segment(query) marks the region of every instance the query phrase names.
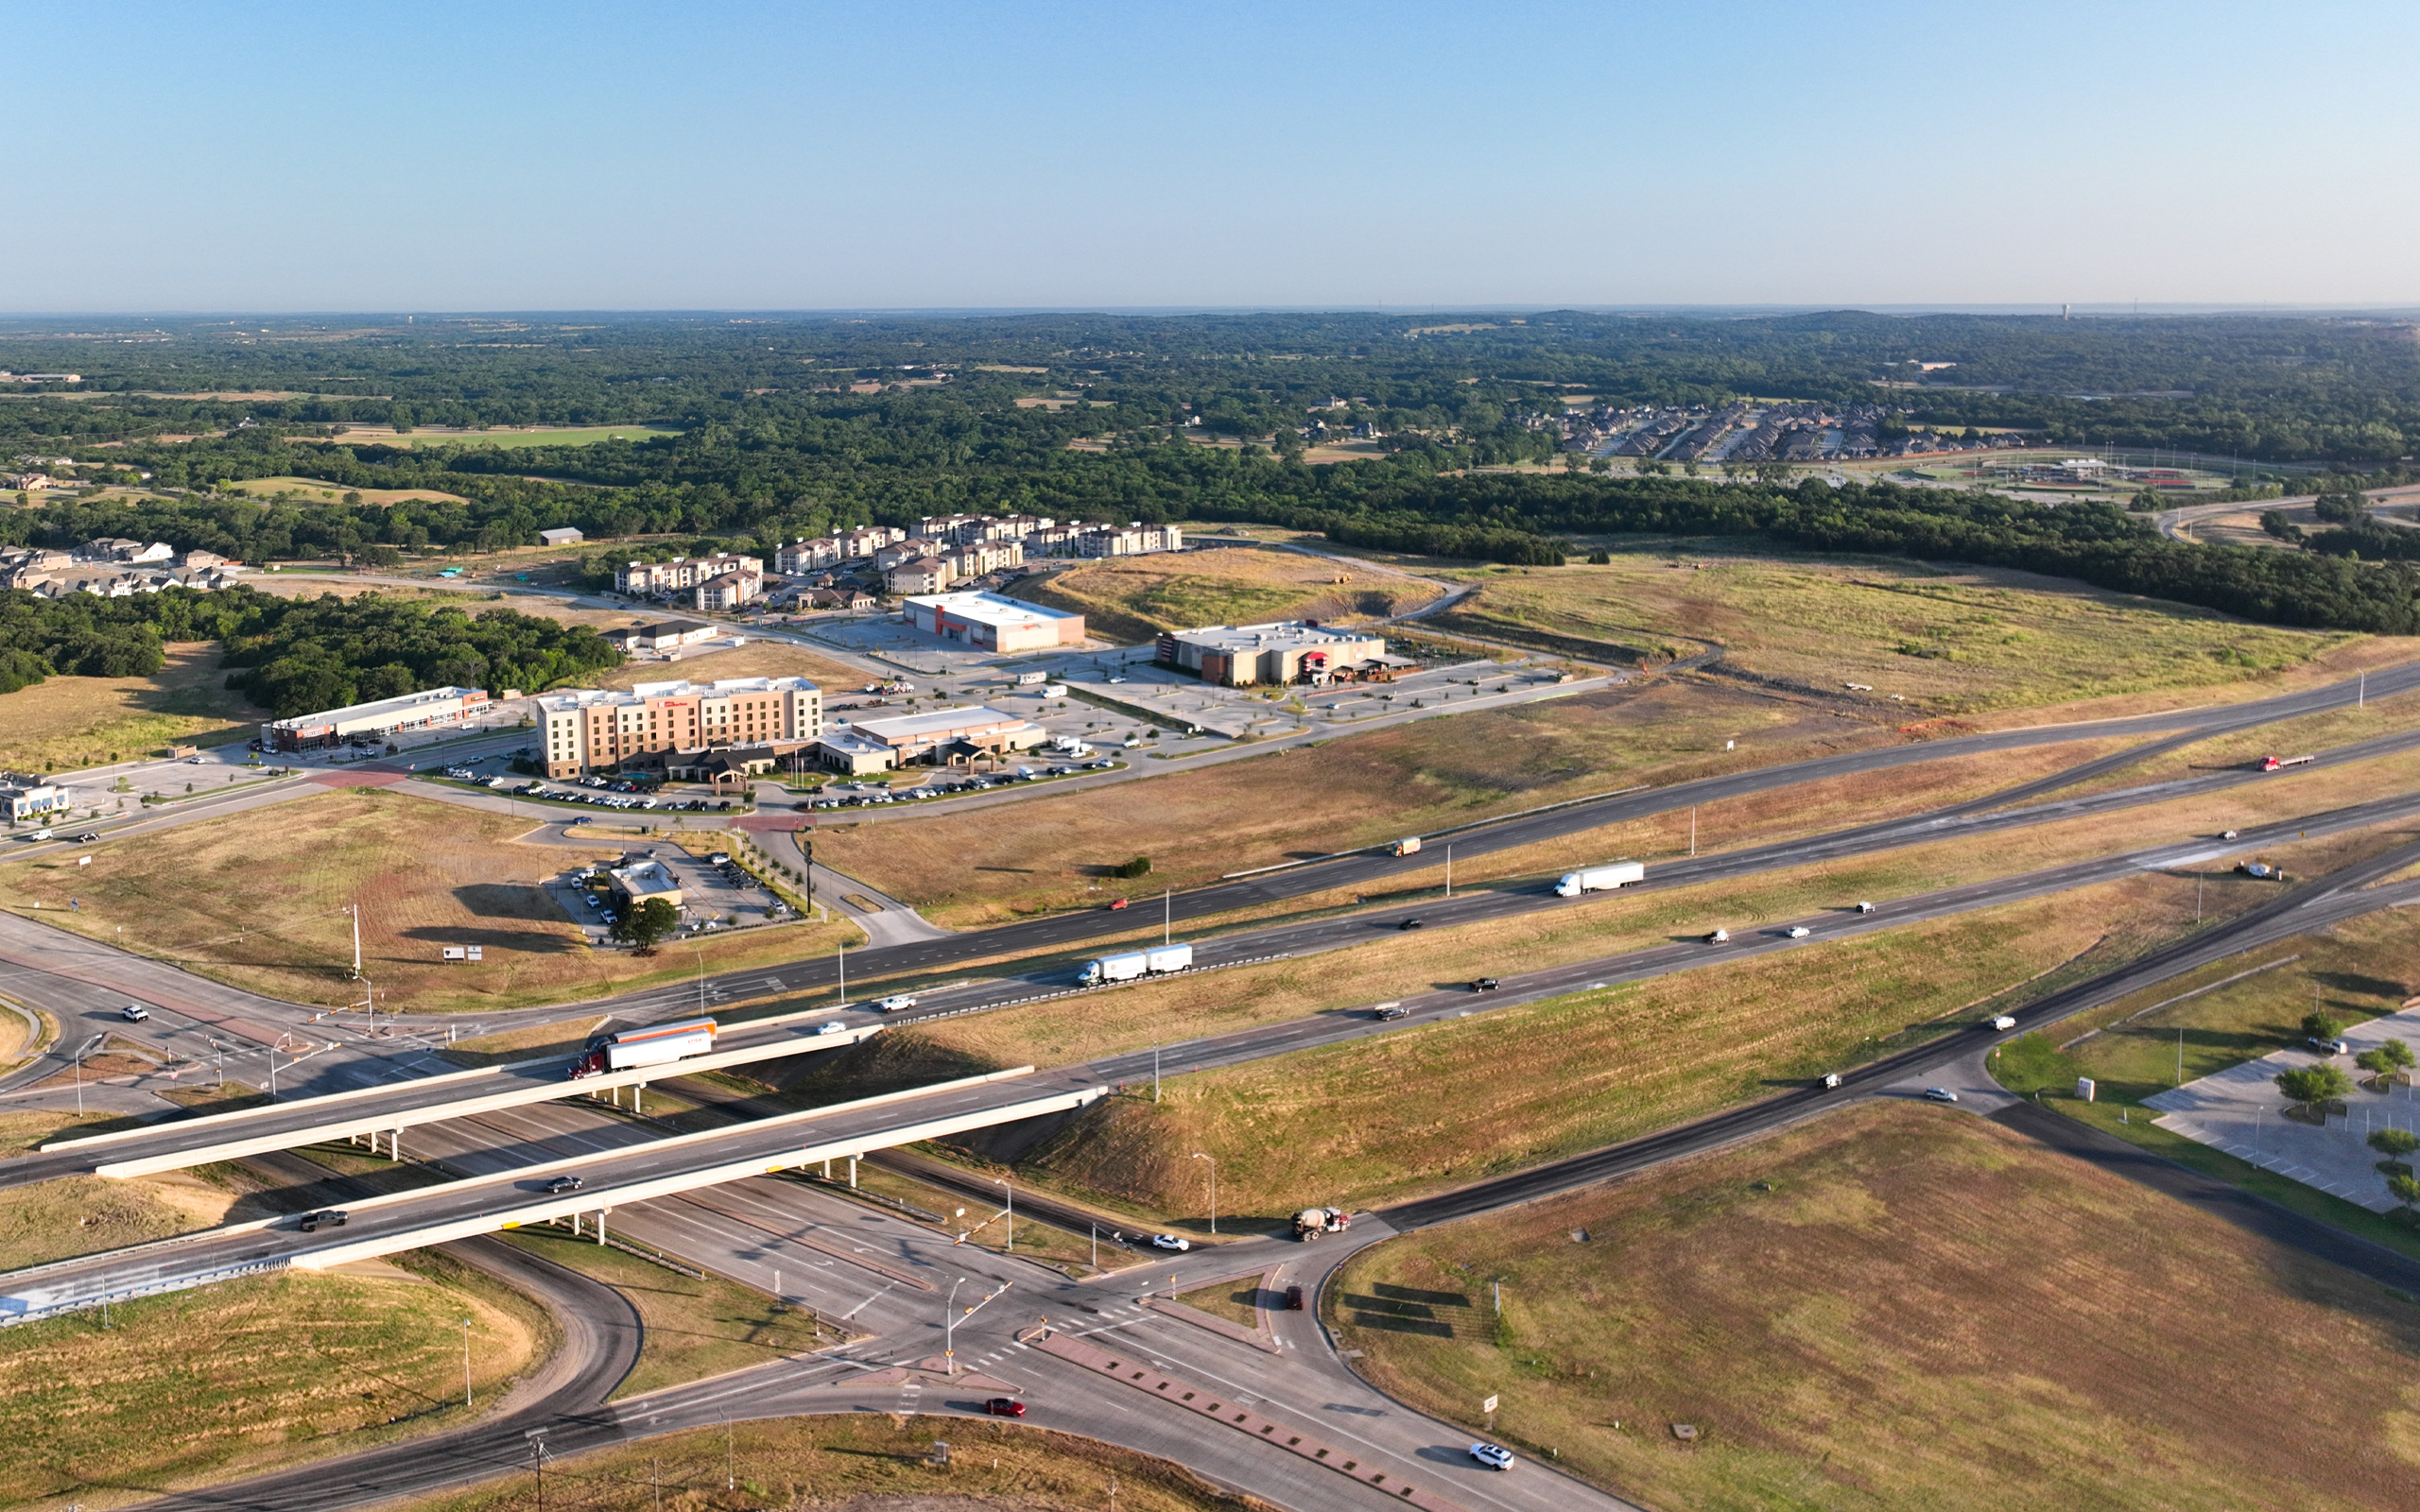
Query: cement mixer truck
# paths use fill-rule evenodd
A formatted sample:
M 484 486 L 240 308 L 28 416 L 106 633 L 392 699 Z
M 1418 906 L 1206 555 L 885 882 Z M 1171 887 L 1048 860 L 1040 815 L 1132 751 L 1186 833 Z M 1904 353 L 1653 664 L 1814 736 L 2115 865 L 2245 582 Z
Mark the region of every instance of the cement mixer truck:
M 1329 1207 L 1303 1209 L 1295 1215 L 1294 1229 L 1298 1241 L 1312 1242 L 1324 1233 L 1342 1233 L 1349 1228 L 1349 1215 L 1340 1209 Z

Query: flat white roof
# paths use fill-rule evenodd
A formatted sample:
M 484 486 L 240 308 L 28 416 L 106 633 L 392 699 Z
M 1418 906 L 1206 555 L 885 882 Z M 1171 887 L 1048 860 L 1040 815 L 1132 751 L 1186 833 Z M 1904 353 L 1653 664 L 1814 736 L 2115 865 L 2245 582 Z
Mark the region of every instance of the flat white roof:
M 909 597 L 905 602 L 936 610 L 958 619 L 1002 627 L 1036 626 L 1043 622 L 1070 619 L 1078 615 L 984 592 L 959 592 Z
M 1330 645 L 1341 643 L 1383 642 L 1381 636 L 1367 631 L 1315 626 L 1303 622 L 1276 622 L 1235 627 L 1208 627 L 1177 633 L 1175 639 L 1187 644 L 1230 653 L 1257 651 L 1276 647 Z
M 637 703 L 650 698 L 683 696 L 715 697 L 746 693 L 781 692 L 820 692 L 819 686 L 804 677 L 723 679 L 704 685 L 679 680 L 636 683 L 630 691 L 603 689 L 568 690 L 540 696 L 536 702 L 548 712 L 566 712 L 600 704 Z
M 308 726 L 373 719 L 389 714 L 401 715 L 433 703 L 486 696 L 483 690 L 463 687 L 448 686 L 271 722 L 274 729 L 299 729 Z
M 1029 723 L 1023 716 L 984 706 L 974 706 L 872 720 L 851 722 L 852 730 L 881 740 L 913 739 L 964 730 Z

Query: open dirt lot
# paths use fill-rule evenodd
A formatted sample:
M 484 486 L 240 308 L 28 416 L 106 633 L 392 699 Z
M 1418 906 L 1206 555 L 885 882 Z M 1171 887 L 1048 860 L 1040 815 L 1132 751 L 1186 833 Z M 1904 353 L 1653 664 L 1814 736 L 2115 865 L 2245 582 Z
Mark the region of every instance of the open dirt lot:
M 802 647 L 754 640 L 740 647 L 717 650 L 689 648 L 674 661 L 632 661 L 599 677 L 595 685 L 626 690 L 638 682 L 681 679 L 701 682 L 740 678 L 804 676 L 819 686 L 828 702 L 835 695 L 853 693 L 869 681 L 869 674 Z M 614 619 L 627 622 L 628 615 L 615 614 Z
M 355 425 L 334 438 L 341 444 L 376 445 L 408 449 L 445 446 L 528 447 L 586 446 L 615 438 L 638 442 L 681 434 L 681 427 L 647 422 L 605 426 L 561 426 L 498 427 L 478 431 L 422 427 L 400 435 L 388 427 Z
M 0 768 L 37 771 L 95 765 L 160 751 L 174 742 L 212 746 L 249 737 L 269 714 L 225 686 L 218 646 L 211 643 L 182 643 L 166 646 L 167 660 L 159 673 L 147 678 L 109 679 L 59 676 L 0 697 Z
M 2410 1363 L 2420 1349 L 2420 1309 L 2379 1289 L 1957 1111 L 1895 1103 L 1851 1109 L 1747 1147 L 1628 1182 L 1397 1240 L 1357 1259 L 1332 1290 L 1347 1340 L 1379 1385 L 1477 1430 L 1480 1398 L 1501 1395 L 1494 1431 L 1532 1454 L 1551 1446 L 1565 1468 L 1654 1506 L 1742 1508 L 2206 1509 L 2296 1505 L 2402 1507 L 2420 1458 Z M 1487 1305 L 1494 1279 L 1504 1280 L 1501 1325 Z
M 1228 548 L 1106 559 L 1052 576 L 1046 583 L 1013 590 L 1023 596 L 1086 614 L 1088 627 L 1104 638 L 1146 642 L 1163 630 L 1306 618 L 1327 621 L 1395 615 L 1429 603 L 1443 593 L 1443 586 L 1391 574 L 1366 572 L 1294 553 L 1253 547 Z
M 0 871 L 0 906 L 21 909 L 39 902 L 44 919 L 181 963 L 214 978 L 294 1001 L 332 1005 L 359 1002 L 360 985 L 345 979 L 351 966 L 350 903 L 359 902 L 364 970 L 386 1006 L 407 1011 L 490 1011 L 599 994 L 696 971 L 697 960 L 684 946 L 649 957 L 593 949 L 538 884 L 584 860 L 614 860 L 620 852 L 517 844 L 529 823 L 382 789 L 360 787 L 294 800 L 268 813 L 192 823 L 130 846 L 102 846 L 89 867 L 39 862 Z M 861 937 L 852 926 L 803 923 L 720 935 L 703 948 L 709 971 L 816 954 Z M 482 945 L 485 961 L 444 963 L 440 953 L 445 945 Z M 67 910 L 71 892 L 83 907 Z
M 528 1300 L 430 1251 L 366 1275 L 283 1273 L 112 1307 L 110 1330 L 94 1314 L 25 1325 L 0 1335 L 0 1507 L 41 1503 L 102 1507 L 147 1500 L 163 1491 L 343 1452 L 470 1420 L 462 1404 L 464 1318 L 469 1318 L 474 1389 L 483 1413 L 551 1347 L 550 1324 Z
M 1849 682 L 1872 685 L 1854 701 L 1930 714 L 1965 713 L 2240 683 L 2250 676 L 2286 672 L 2363 637 L 2257 626 L 2204 610 L 2015 572 L 1934 569 L 1905 561 L 1803 560 L 1754 555 L 1703 541 L 1685 541 L 1663 552 L 1616 552 L 1611 566 L 1484 570 L 1478 593 L 1438 617 L 1440 626 L 1542 644 L 1558 636 L 1601 643 L 1651 658 L 1691 654 L 1708 641 L 1723 646 L 1722 673 L 1783 687 L 1850 696 Z M 2414 653 L 2408 641 L 2395 661 Z

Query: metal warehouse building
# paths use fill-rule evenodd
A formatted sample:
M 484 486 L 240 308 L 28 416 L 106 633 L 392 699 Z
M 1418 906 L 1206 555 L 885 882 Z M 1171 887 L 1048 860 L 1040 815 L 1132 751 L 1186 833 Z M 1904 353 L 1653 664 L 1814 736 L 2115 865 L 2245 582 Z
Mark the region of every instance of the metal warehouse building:
M 903 603 L 903 619 L 920 630 L 982 649 L 1005 653 L 1082 645 L 1085 636 L 1082 615 L 1046 608 L 993 593 L 962 592 L 908 597 Z
M 1387 662 L 1386 641 L 1378 637 L 1301 622 L 1279 622 L 1239 627 L 1212 627 L 1159 636 L 1155 659 L 1162 664 L 1199 674 L 1204 681 L 1226 686 L 1306 682 L 1321 686 L 1340 676 L 1363 675 Z

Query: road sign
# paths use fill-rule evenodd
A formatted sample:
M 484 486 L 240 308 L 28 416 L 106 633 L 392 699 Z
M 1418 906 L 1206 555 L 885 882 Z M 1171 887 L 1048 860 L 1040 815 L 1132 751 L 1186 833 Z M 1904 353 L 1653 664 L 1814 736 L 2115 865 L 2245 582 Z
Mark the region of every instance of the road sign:
M 1492 1414 L 1497 1410 L 1499 1399 L 1497 1395 L 1490 1395 L 1481 1404 L 1482 1414 Z

